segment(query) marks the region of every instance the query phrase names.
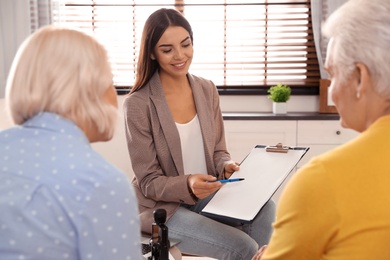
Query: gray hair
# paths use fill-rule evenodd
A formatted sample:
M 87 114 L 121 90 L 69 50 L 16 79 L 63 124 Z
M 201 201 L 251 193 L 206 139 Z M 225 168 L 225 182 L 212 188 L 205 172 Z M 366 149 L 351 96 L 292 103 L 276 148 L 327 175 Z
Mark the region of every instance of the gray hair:
M 37 31 L 25 40 L 18 50 L 11 67 L 6 86 L 6 104 L 14 123 L 21 124 L 40 112 L 50 112 L 58 114 L 71 120 L 79 126 L 85 125 L 97 128 L 99 132 L 112 136 L 117 116 L 117 108 L 103 100 L 104 94 L 112 84 L 113 77 L 106 50 L 92 37 L 79 31 L 52 26 L 46 26 Z
M 390 45 L 390 1 L 386 0 L 350 0 L 333 13 L 332 13 L 323 26 L 323 32 L 326 37 L 332 39 L 333 48 L 332 59 L 341 76 L 344 80 L 351 75 L 356 63 L 360 62 L 366 65 L 374 80 L 374 84 L 377 92 L 390 98 L 390 53 L 389 49 Z

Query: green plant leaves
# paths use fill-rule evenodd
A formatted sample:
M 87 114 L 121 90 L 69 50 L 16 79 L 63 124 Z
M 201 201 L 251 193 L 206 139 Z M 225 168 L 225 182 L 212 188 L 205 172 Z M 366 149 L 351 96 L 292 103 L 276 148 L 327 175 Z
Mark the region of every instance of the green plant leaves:
M 277 85 L 270 87 L 271 88 L 267 91 L 269 94 L 267 97 L 273 101 L 278 103 L 281 102 L 286 102 L 289 100 L 291 93 L 291 89 L 288 85 L 284 85 L 281 83 L 277 84 Z

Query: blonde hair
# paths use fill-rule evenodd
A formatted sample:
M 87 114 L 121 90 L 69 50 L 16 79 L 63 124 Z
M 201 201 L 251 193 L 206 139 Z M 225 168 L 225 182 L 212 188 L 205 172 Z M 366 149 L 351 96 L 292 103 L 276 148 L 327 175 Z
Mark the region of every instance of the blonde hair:
M 37 31 L 24 41 L 17 52 L 8 76 L 6 88 L 6 104 L 14 123 L 21 124 L 40 112 L 50 112 L 58 114 L 71 120 L 79 126 L 95 127 L 99 133 L 105 133 L 112 137 L 117 116 L 117 108 L 103 100 L 104 94 L 112 84 L 113 77 L 106 50 L 93 38 L 79 31 L 53 26 L 46 26 Z

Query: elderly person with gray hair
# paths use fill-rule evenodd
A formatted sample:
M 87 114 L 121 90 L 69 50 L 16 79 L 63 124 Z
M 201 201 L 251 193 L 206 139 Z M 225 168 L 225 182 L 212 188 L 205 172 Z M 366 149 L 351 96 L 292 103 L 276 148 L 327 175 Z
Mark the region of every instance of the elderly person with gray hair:
M 137 203 L 134 193 L 125 174 L 119 171 L 91 148 L 90 142 L 106 141 L 112 138 L 117 115 L 117 105 L 116 92 L 113 86 L 111 69 L 106 51 L 95 39 L 83 33 L 68 29 L 49 26 L 41 29 L 28 37 L 18 50 L 11 68 L 6 87 L 6 103 L 11 116 L 17 126 L 0 131 L 0 259 L 141 259 L 140 236 Z
M 313 159 L 296 174 L 286 188 L 281 198 L 277 211 L 277 219 L 274 225 L 275 229 L 268 247 L 262 247 L 253 259 L 371 259 L 390 259 L 389 239 L 390 235 L 390 194 L 389 190 L 390 176 L 389 156 L 390 152 L 390 19 L 390 1 L 372 0 L 350 0 L 337 10 L 326 22 L 324 26 L 325 35 L 330 39 L 327 54 L 326 67 L 331 79 L 331 96 L 339 112 L 342 126 L 360 132 L 359 137 L 333 150 Z

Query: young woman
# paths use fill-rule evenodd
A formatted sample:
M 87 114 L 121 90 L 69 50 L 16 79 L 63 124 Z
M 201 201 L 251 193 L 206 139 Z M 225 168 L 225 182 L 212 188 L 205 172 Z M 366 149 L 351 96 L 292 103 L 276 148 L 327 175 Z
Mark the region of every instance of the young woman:
M 185 253 L 212 257 L 218 259 L 251 259 L 261 245 L 267 244 L 272 231 L 272 223 L 274 219 L 274 205 L 272 201 L 268 202 L 250 225 L 237 222 L 224 222 L 218 219 L 210 219 L 199 213 L 222 184 L 210 181 L 229 178 L 234 171 L 239 170 L 239 164 L 232 161 L 226 147 L 223 120 L 219 105 L 219 98 L 216 86 L 210 81 L 187 73 L 193 57 L 193 33 L 190 25 L 181 13 L 172 9 L 160 9 L 152 14 L 146 22 L 142 36 L 136 82 L 130 94 L 124 102 L 124 107 L 128 147 L 135 176 L 133 182 L 138 197 L 142 232 L 150 233 L 153 220 L 153 211 L 159 207 L 167 211 L 169 237 L 181 240 L 177 247 Z

